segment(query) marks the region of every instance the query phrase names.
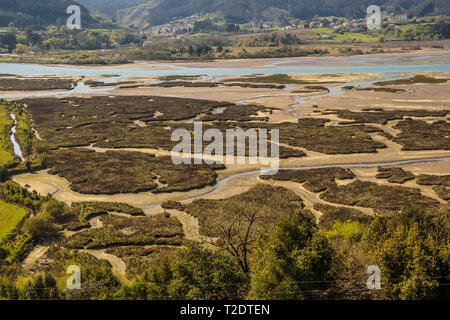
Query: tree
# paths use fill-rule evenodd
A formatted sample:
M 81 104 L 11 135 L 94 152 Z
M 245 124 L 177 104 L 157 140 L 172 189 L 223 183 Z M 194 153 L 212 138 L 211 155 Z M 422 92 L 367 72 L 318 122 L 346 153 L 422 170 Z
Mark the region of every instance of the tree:
M 56 281 L 49 273 L 42 273 L 44 274 L 39 274 L 31 280 L 29 280 L 21 291 L 22 299 L 29 299 L 36 300 L 41 299 L 46 300 L 59 299 L 59 294 Z
M 0 182 L 5 182 L 7 180 L 8 176 L 8 170 L 5 166 L 1 166 L 0 169 Z
M 41 45 L 42 43 L 42 39 L 37 33 L 33 32 L 32 28 L 27 27 L 25 31 L 26 43 L 29 45 L 35 46 L 36 45 Z
M 123 300 L 145 300 L 147 299 L 148 291 L 146 286 L 145 283 L 141 282 L 135 282 L 130 285 L 124 285 L 114 294 L 114 298 L 116 299 Z
M 57 236 L 59 231 L 58 227 L 54 223 L 52 217 L 46 216 L 40 214 L 29 219 L 25 222 L 23 227 L 25 231 L 29 233 L 36 239 L 41 240 L 45 240 L 53 238 Z
M 0 276 L 0 300 L 2 299 L 13 300 L 17 300 L 18 298 L 18 291 L 13 280 L 6 276 L 2 276 L 1 278 Z
M 189 45 L 188 50 L 189 55 L 193 55 L 194 53 L 194 49 L 192 45 Z
M 249 263 L 249 258 L 252 248 L 256 241 L 256 235 L 263 230 L 258 222 L 266 218 L 266 213 L 263 209 L 263 205 L 254 199 L 249 201 L 244 205 L 238 203 L 234 203 L 224 209 L 224 219 L 217 223 L 217 228 L 219 232 L 219 242 L 212 241 L 211 244 L 221 247 L 225 249 L 236 258 L 243 272 L 247 274 L 250 270 Z
M 211 250 L 202 248 L 199 244 L 189 244 L 187 248 L 178 250 L 174 257 L 169 260 L 164 261 L 159 267 L 154 267 L 146 277 L 148 282 L 149 298 L 156 299 L 194 299 L 217 300 L 242 298 L 247 284 L 247 278 L 240 270 L 234 259 L 230 255 L 219 250 Z
M 52 199 L 47 202 L 43 208 L 42 213 L 43 215 L 47 214 L 53 218 L 54 218 L 57 223 L 64 221 L 64 217 L 69 211 L 68 207 L 62 202 Z
M 253 255 L 250 292 L 249 299 L 308 299 L 316 297 L 329 286 L 329 273 L 332 257 L 332 251 L 327 239 L 322 235 L 318 233 L 313 216 L 309 211 L 301 210 L 287 216 L 280 218 L 273 230 L 268 233 L 259 243 Z
M 376 263 L 380 266 L 382 274 L 382 286 L 388 297 L 395 299 L 430 299 L 435 298 L 448 299 L 449 291 L 447 287 L 440 285 L 448 282 L 448 271 L 450 267 L 449 249 L 450 243 L 450 238 L 448 226 L 450 219 L 450 214 L 449 210 L 427 209 L 414 207 L 403 211 L 400 215 L 392 218 L 376 218 L 369 226 L 363 236 L 363 240 L 376 259 Z
M 0 35 L 0 47 L 6 47 L 6 48 L 10 54 L 11 53 L 15 50 L 17 43 L 17 39 L 15 35 L 13 34 L 3 34 L 5 35 Z

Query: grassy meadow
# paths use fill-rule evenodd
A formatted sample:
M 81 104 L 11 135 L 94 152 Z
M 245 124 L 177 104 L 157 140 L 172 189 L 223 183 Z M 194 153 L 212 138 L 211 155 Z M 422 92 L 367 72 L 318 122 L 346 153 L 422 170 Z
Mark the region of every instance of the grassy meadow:
M 0 201 L 0 243 L 4 241 L 10 232 L 14 230 L 18 224 L 22 221 L 27 214 L 28 213 L 26 209 L 10 204 Z

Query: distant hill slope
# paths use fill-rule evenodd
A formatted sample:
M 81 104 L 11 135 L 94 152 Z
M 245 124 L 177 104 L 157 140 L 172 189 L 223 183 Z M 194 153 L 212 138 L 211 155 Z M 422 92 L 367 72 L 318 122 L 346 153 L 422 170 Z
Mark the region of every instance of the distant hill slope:
M 85 6 L 90 12 L 98 14 L 117 20 L 117 13 L 122 9 L 131 8 L 129 7 L 137 8 L 139 4 L 141 4 L 145 2 L 148 3 L 148 0 L 78 0 L 76 1 Z
M 80 5 L 82 13 L 82 25 L 87 26 L 95 26 L 98 24 L 98 20 L 90 15 L 89 11 L 85 7 L 74 1 L 66 0 L 0 0 L 0 27 L 8 26 L 11 23 L 18 27 L 34 26 L 38 25 L 43 26 L 58 24 L 64 24 L 68 16 L 66 10 L 71 4 Z
M 222 14 L 228 22 L 241 23 L 258 20 L 263 21 L 277 20 L 282 15 L 306 19 L 316 15 L 325 16 L 363 17 L 366 13 L 366 8 L 372 4 L 377 4 L 384 8 L 388 8 L 399 13 L 406 13 L 418 16 L 437 14 L 450 14 L 450 0 L 313 0 L 189 0 L 79 0 L 89 8 L 96 8 L 100 12 L 112 9 L 114 17 L 120 22 L 130 24 L 139 24 L 145 22 L 155 25 L 164 24 L 176 18 L 188 17 L 194 14 L 200 14 L 218 12 Z

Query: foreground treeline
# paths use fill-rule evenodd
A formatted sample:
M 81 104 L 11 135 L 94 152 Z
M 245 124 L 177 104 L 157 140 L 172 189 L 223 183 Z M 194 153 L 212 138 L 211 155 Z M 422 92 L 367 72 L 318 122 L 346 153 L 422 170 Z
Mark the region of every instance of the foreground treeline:
M 419 299 L 448 298 L 449 242 L 449 212 L 429 211 L 417 208 L 409 208 L 396 217 L 370 219 L 365 221 L 349 220 L 343 222 L 338 220 L 326 228 L 318 228 L 312 214 L 307 210 L 301 210 L 279 218 L 272 230 L 262 231 L 254 248 L 249 253 L 249 269 L 246 273 L 241 264 L 236 263 L 236 255 L 230 255 L 220 250 L 211 250 L 194 245 L 189 246 L 163 262 L 159 266 L 146 270 L 142 278 L 132 284 L 121 288 L 113 297 L 129 299 L 143 298 L 152 299 L 347 299 Z M 367 278 L 366 269 L 369 264 L 377 264 L 381 269 L 382 290 L 367 290 L 366 284 Z
M 260 228 L 256 241 L 248 248 L 246 233 L 219 236 L 218 243 L 222 246 L 213 246 L 208 243 L 185 241 L 184 246 L 156 252 L 158 258 L 127 280 L 120 280 L 113 274 L 107 261 L 97 259 L 85 252 L 65 249 L 55 244 L 47 251 L 47 261 L 35 272 L 25 271 L 19 261 L 9 263 L 4 260 L 5 250 L 0 250 L 0 298 L 9 299 L 248 299 L 449 299 L 449 211 L 442 209 L 409 208 L 396 216 L 389 217 L 361 218 L 339 214 L 318 226 L 312 213 L 305 209 L 298 209 L 280 217 L 270 229 Z M 42 202 L 42 218 L 27 221 L 22 228 L 36 241 L 56 236 L 58 219 L 65 219 L 57 214 L 67 209 L 48 198 L 35 199 L 35 206 Z M 67 277 L 66 267 L 73 264 L 82 266 L 82 288 L 78 290 L 67 290 L 65 286 Z M 369 276 L 366 272 L 367 265 L 377 264 L 381 269 L 381 290 L 367 290 L 366 283 Z M 111 252 L 120 257 L 121 248 L 113 248 Z M 146 248 L 135 247 L 136 256 Z

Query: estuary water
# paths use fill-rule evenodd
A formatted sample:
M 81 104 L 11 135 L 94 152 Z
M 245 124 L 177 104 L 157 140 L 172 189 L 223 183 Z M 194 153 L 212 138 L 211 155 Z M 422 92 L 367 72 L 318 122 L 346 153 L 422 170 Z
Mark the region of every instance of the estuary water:
M 399 55 L 340 57 L 306 58 L 298 58 L 280 59 L 275 62 L 269 58 L 266 64 L 262 63 L 263 67 L 251 68 L 234 68 L 231 61 L 230 67 L 208 67 L 208 63 L 204 63 L 202 67 L 198 67 L 194 62 L 191 67 L 172 64 L 164 64 L 137 62 L 135 66 L 127 68 L 118 66 L 93 68 L 94 67 L 62 66 L 32 64 L 0 63 L 0 73 L 16 74 L 26 76 L 60 75 L 73 76 L 97 76 L 104 75 L 121 77 L 186 75 L 204 75 L 208 77 L 259 74 L 326 74 L 349 73 L 376 73 L 399 72 L 424 72 L 435 71 L 450 72 L 450 53 L 433 53 L 410 55 Z
M 68 76 L 100 76 L 102 82 L 112 82 L 130 77 L 149 77 L 179 75 L 184 76 L 202 75 L 204 79 L 213 79 L 220 76 L 238 76 L 259 74 L 263 75 L 272 74 L 331 74 L 354 73 L 369 73 L 378 74 L 385 78 L 415 72 L 430 72 L 435 71 L 450 72 L 450 53 L 433 53 L 409 55 L 358 56 L 352 57 L 295 58 L 275 60 L 269 58 L 266 63 L 261 63 L 262 67 L 251 68 L 233 67 L 232 61 L 229 67 L 216 68 L 213 63 L 204 63 L 201 67 L 194 63 L 189 66 L 141 62 L 136 62 L 132 67 L 88 67 L 30 64 L 6 63 L 0 63 L 0 73 L 21 75 L 27 77 L 53 75 Z M 0 94 L 0 98 L 16 98 L 78 94 L 110 92 L 111 88 L 91 88 L 80 81 L 74 89 L 61 91 L 8 93 Z M 340 88 L 335 88 L 330 94 L 338 92 Z M 366 83 L 361 83 L 362 87 Z

